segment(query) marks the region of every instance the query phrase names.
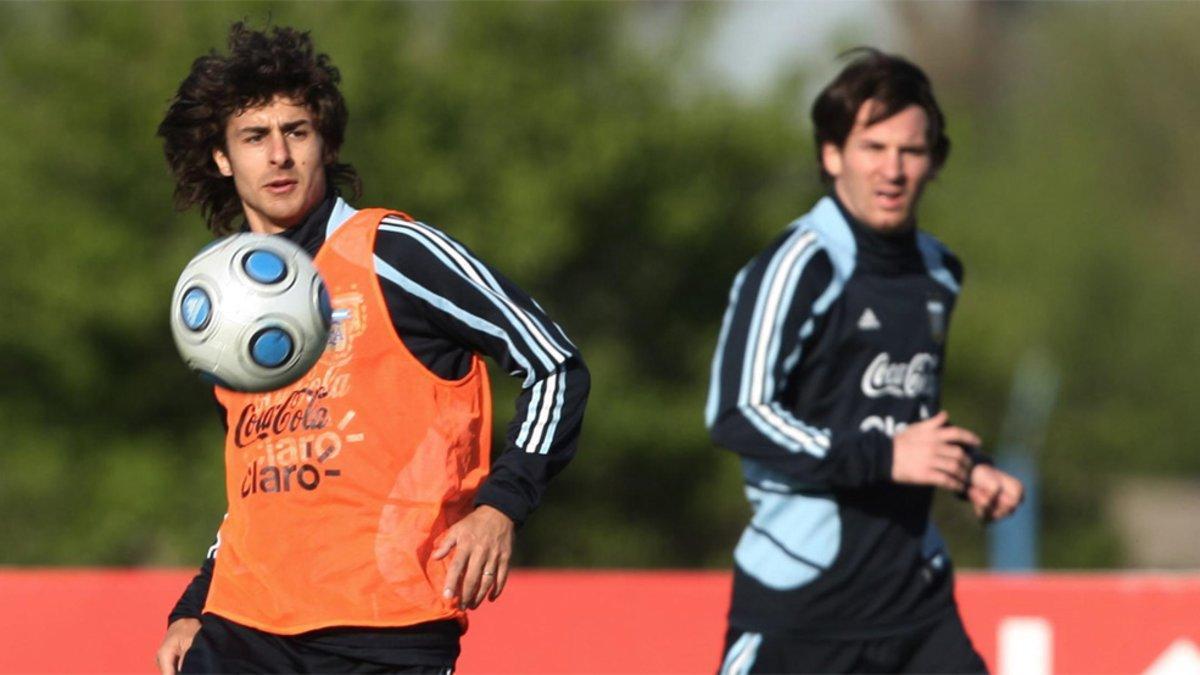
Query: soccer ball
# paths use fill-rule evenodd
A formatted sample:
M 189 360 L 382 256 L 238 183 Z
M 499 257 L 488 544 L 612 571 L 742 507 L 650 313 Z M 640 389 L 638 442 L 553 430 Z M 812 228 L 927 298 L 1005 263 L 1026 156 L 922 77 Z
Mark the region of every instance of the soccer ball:
M 184 362 L 208 382 L 241 392 L 268 392 L 292 383 L 306 374 L 324 352 L 332 318 L 331 303 L 325 286 L 309 255 L 293 243 L 280 237 L 243 232 L 223 238 L 207 245 L 185 267 L 174 289 L 170 318 L 173 339 Z

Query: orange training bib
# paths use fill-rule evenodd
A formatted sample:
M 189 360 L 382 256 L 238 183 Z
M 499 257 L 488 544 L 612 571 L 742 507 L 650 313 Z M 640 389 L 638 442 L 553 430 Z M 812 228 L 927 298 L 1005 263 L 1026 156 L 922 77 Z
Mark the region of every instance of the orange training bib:
M 314 260 L 330 291 L 335 319 L 325 354 L 305 377 L 289 387 L 262 394 L 248 394 L 217 388 L 216 393 L 227 412 L 228 428 L 225 449 L 228 514 L 219 534 L 220 546 L 205 610 L 242 624 L 278 634 L 293 634 L 329 626 L 403 626 L 446 618 L 464 619 L 464 614 L 440 595 L 449 561 L 429 558 L 440 534 L 471 511 L 474 495 L 489 470 L 491 403 L 486 370 L 477 355 L 467 376 L 451 382 L 437 377 L 412 356 L 394 331 L 372 262 L 376 230 L 383 216 L 403 214 L 372 208 L 353 215 L 325 243 Z

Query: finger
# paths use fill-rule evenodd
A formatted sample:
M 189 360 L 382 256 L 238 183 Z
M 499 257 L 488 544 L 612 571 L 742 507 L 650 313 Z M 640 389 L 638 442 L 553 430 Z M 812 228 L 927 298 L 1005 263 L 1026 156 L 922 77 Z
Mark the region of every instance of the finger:
M 969 470 L 969 463 L 960 458 L 940 457 L 935 460 L 934 466 L 935 470 L 953 477 L 962 485 L 966 487 Z
M 474 608 L 474 601 L 480 586 L 484 569 L 485 556 L 480 551 L 473 551 L 466 567 L 466 573 L 462 585 L 462 593 L 460 597 L 460 607 L 464 609 Z
M 995 507 L 986 511 L 983 520 L 985 523 L 989 523 L 997 521 L 1007 517 L 1008 513 L 1002 509 L 997 507 Z
M 1014 509 L 1024 501 L 1025 493 L 1023 485 L 1018 481 L 1013 479 L 1004 482 L 1004 490 L 1006 494 L 1012 495 L 1014 505 Z
M 971 457 L 965 453 L 958 459 L 958 464 L 963 473 L 964 482 L 969 486 L 971 483 L 974 463 Z
M 981 485 L 1000 485 L 1001 483 L 993 468 L 989 465 L 985 463 L 972 463 L 972 481 Z
M 986 504 L 986 500 L 982 491 L 977 486 L 973 485 L 967 488 L 967 497 L 971 505 L 974 515 L 978 518 L 982 518 L 983 514 L 983 509 Z
M 1006 517 L 1015 511 L 1019 504 L 1019 498 L 1008 490 L 1002 490 L 997 497 L 997 502 L 996 513 L 998 518 Z
M 943 488 L 956 493 L 962 492 L 965 486 L 964 480 L 960 477 L 952 472 L 941 469 L 935 469 L 933 480 L 930 484 Z
M 156 653 L 156 662 L 160 675 L 175 675 L 177 655 L 172 653 L 165 646 Z
M 975 447 L 981 445 L 981 439 L 973 432 L 964 428 L 951 426 L 947 426 L 938 430 L 939 438 L 944 442 Z
M 457 544 L 457 536 L 453 527 L 446 532 L 439 544 L 431 555 L 433 560 L 440 560 L 446 556 Z
M 473 597 L 472 608 L 478 607 L 483 601 L 490 591 L 494 588 L 496 580 L 496 562 L 489 562 L 484 565 L 482 569 L 479 589 Z
M 1002 518 L 1006 515 L 1003 500 L 1003 492 L 998 487 L 989 497 L 983 510 L 984 520 L 989 521 Z
M 935 471 L 952 476 L 963 486 L 963 490 L 967 490 L 972 486 L 971 479 L 971 465 L 968 459 L 962 456 L 956 456 L 951 455 L 935 457 L 931 462 L 931 468 Z
M 949 421 L 948 413 L 944 410 L 937 413 L 937 414 L 924 420 L 914 423 L 909 426 L 926 425 L 933 428 L 944 427 Z
M 464 550 L 460 548 L 453 559 L 450 567 L 447 573 L 446 581 L 443 593 L 444 598 L 450 599 L 457 595 L 468 560 L 468 555 Z
M 938 442 L 934 444 L 933 455 L 943 459 L 951 459 L 955 461 L 969 462 L 970 458 L 967 452 L 958 444 L 951 442 Z
M 509 572 L 509 558 L 507 554 L 501 554 L 498 561 L 495 583 L 489 597 L 490 601 L 495 601 L 502 593 L 506 584 Z
M 974 478 L 971 485 L 968 489 L 968 497 L 974 507 L 981 509 L 987 505 L 991 499 L 992 493 L 986 485 L 975 483 Z

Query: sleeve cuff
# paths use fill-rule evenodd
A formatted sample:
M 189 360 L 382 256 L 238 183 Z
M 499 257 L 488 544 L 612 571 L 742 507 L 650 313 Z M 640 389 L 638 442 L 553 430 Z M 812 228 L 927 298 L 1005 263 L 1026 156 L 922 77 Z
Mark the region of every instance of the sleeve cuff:
M 983 465 L 994 466 L 994 458 L 989 454 L 984 452 L 977 447 L 967 446 L 965 449 L 972 461 L 972 465 Z
M 500 511 L 512 520 L 517 527 L 521 527 L 533 510 L 532 506 L 527 503 L 521 496 L 515 494 L 493 480 L 488 480 L 481 488 L 474 501 L 474 506 L 487 505 Z
M 870 463 L 869 479 L 872 484 L 891 482 L 894 451 L 893 450 L 893 439 L 882 432 L 874 431 L 865 433 L 865 449 L 872 457 Z
M 860 487 L 885 483 L 891 480 L 893 454 L 892 439 L 882 432 L 874 430 L 855 434 L 836 444 L 835 448 L 830 450 L 840 458 L 836 480 L 837 484 L 847 487 Z
M 173 612 L 169 615 L 167 623 L 168 627 L 178 620 L 187 618 L 199 620 L 201 618 L 199 614 L 188 613 Z
M 214 558 L 207 558 L 201 566 L 199 570 L 168 615 L 167 626 L 182 618 L 192 618 L 199 619 L 206 601 L 215 563 Z

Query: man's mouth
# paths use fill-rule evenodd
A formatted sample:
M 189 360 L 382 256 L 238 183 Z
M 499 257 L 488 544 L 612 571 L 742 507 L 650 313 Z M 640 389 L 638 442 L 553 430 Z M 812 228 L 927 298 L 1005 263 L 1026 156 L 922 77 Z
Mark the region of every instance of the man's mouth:
M 903 190 L 877 190 L 875 193 L 876 198 L 883 207 L 889 209 L 898 209 L 903 206 L 905 196 Z
M 285 194 L 291 191 L 297 185 L 297 181 L 293 179 L 276 179 L 265 184 L 265 189 L 269 192 L 275 194 Z

